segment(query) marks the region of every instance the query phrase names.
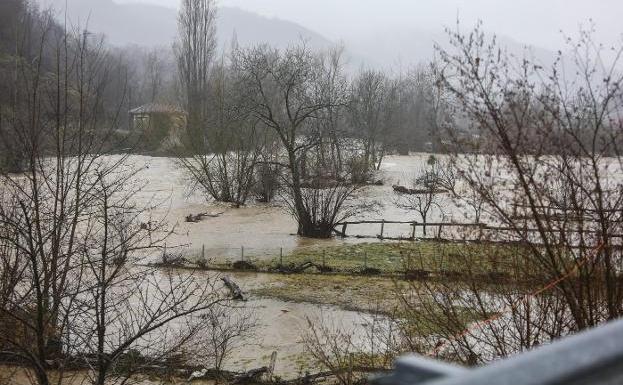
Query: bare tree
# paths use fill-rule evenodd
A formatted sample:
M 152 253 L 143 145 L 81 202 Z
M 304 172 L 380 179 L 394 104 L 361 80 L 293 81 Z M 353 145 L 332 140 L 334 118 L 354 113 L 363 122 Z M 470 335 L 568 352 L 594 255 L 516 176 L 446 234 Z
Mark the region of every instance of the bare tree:
M 262 154 L 266 131 L 257 119 L 250 114 L 244 104 L 242 95 L 245 91 L 241 84 L 239 72 L 223 62 L 214 67 L 211 75 L 208 106 L 209 116 L 206 120 L 204 128 L 199 131 L 201 141 L 206 144 L 201 150 L 197 149 L 192 156 L 183 155 L 178 159 L 190 176 L 192 182 L 196 184 L 209 196 L 218 201 L 233 203 L 237 207 L 244 205 L 252 192 L 254 185 L 256 167 Z
M 81 251 L 85 281 L 81 286 L 81 293 L 75 298 L 79 306 L 69 325 L 68 344 L 74 355 L 82 358 L 86 366 L 94 370 L 90 379 L 93 384 L 127 383 L 134 375 L 153 365 L 162 365 L 168 361 L 172 364 L 182 365 L 185 363 L 170 361 L 202 325 L 201 314 L 224 300 L 216 280 L 196 277 L 192 274 L 173 271 L 158 272 L 152 268 L 142 266 L 146 255 L 161 248 L 170 233 L 159 221 L 149 217 L 147 226 L 142 222 L 148 209 L 137 204 L 134 199 L 139 188 L 129 188 L 135 173 L 119 169 L 107 176 L 98 175 L 98 184 L 90 192 L 93 196 L 88 237 Z
M 216 6 L 213 0 L 184 0 L 181 4 L 178 20 L 179 39 L 175 47 L 178 64 L 178 69 L 188 116 L 186 145 L 192 150 L 197 149 L 204 149 L 205 143 L 201 142 L 202 137 L 201 132 L 205 125 L 207 116 L 207 103 L 209 83 L 209 74 L 216 48 Z
M 331 172 L 338 178 L 344 169 L 344 158 L 350 158 L 344 150 L 344 137 L 347 131 L 346 122 L 346 105 L 348 86 L 344 71 L 344 47 L 336 46 L 321 54 L 320 58 L 323 70 L 320 81 L 324 82 L 324 89 L 330 102 L 326 109 L 319 111 L 319 118 L 313 122 L 319 126 L 314 130 L 319 137 L 319 144 L 316 149 L 318 158 L 322 164 L 322 168 L 330 172 L 331 168 L 335 169 Z
M 84 364 L 93 369 L 92 383 L 102 384 L 113 380 L 128 381 L 127 371 L 117 370 L 133 349 L 152 359 L 162 352 L 169 351 L 193 331 L 188 328 L 174 328 L 173 323 L 184 321 L 192 326 L 193 316 L 221 300 L 212 283 L 196 279 L 192 275 L 168 274 L 158 277 L 152 271 L 131 264 L 159 243 L 169 232 L 155 233 L 162 227 L 152 224 L 134 200 L 136 191 L 131 180 L 133 172 L 128 170 L 127 155 L 107 156 L 111 151 L 110 140 L 117 127 L 120 107 L 125 101 L 110 97 L 109 86 L 116 83 L 117 63 L 102 43 L 85 32 L 71 33 L 57 26 L 45 13 L 38 21 L 34 60 L 23 60 L 29 53 L 16 59 L 12 100 L 3 128 L 15 136 L 19 151 L 25 154 L 25 171 L 19 174 L 0 172 L 0 276 L 4 278 L 0 311 L 1 330 L 18 332 L 0 334 L 2 351 L 21 364 L 37 384 L 63 383 L 71 366 Z M 176 338 L 162 338 L 162 332 L 169 331 Z
M 387 133 L 384 129 L 386 128 L 386 113 L 390 111 L 387 104 L 391 90 L 391 85 L 389 79 L 380 71 L 367 70 L 360 73 L 353 83 L 351 93 L 351 100 L 349 104 L 350 118 L 356 136 L 362 140 L 363 144 L 363 154 L 365 164 L 374 169 L 380 167 L 385 149 L 385 141 Z
M 426 225 L 433 210 L 438 209 L 443 217 L 440 195 L 446 192 L 444 186 L 453 182 L 448 178 L 444 178 L 443 167 L 440 161 L 433 156 L 428 159 L 427 165 L 413 175 L 409 187 L 405 189 L 404 186 L 394 186 L 394 190 L 397 195 L 396 204 L 402 208 L 411 211 L 416 211 L 419 215 L 423 224 L 423 234 L 425 238 L 427 234 Z
M 202 314 L 202 326 L 185 345 L 185 351 L 193 355 L 194 360 L 216 371 L 217 376 L 220 375 L 233 352 L 240 348 L 242 343 L 255 335 L 258 323 L 253 312 L 246 309 L 238 308 L 233 305 L 224 304 L 212 307 Z
M 335 179 L 327 180 L 326 170 L 315 166 L 319 163 L 314 154 L 320 142 L 317 125 L 311 123 L 321 118 L 328 109 L 336 107 L 340 101 L 331 91 L 331 82 L 326 82 L 326 72 L 317 55 L 313 55 L 304 44 L 286 49 L 283 53 L 264 46 L 240 52 L 236 63 L 244 77 L 249 99 L 248 104 L 253 114 L 276 134 L 284 152 L 283 160 L 276 162 L 288 172 L 283 181 L 289 206 L 298 223 L 298 235 L 315 237 L 330 237 L 336 219 L 345 215 L 344 204 L 355 189 Z M 309 176 L 312 169 L 311 183 L 304 183 Z M 332 186 L 331 190 L 323 191 L 323 186 Z
M 69 34 L 58 27 L 49 15 L 39 19 L 41 29 L 37 35 L 37 52 L 35 61 L 18 61 L 14 69 L 16 82 L 13 101 L 5 128 L 13 134 L 20 151 L 26 155 L 26 171 L 20 175 L 1 173 L 3 192 L 6 199 L 0 208 L 0 223 L 4 235 L 13 234 L 2 241 L 12 250 L 8 255 L 18 256 L 24 261 L 23 272 L 3 308 L 3 316 L 25 331 L 24 335 L 4 335 L 5 343 L 18 358 L 30 364 L 39 384 L 49 384 L 50 361 L 62 369 L 67 360 L 65 343 L 69 324 L 77 305 L 76 299 L 83 281 L 83 267 L 78 259 L 85 236 L 85 222 L 92 199 L 88 193 L 96 183 L 93 174 L 96 168 L 102 174 L 108 174 L 114 166 L 102 164 L 100 154 L 106 153 L 110 136 L 115 126 L 115 110 L 105 97 L 113 63 L 100 42 L 92 40 L 87 33 Z M 107 129 L 101 129 L 100 124 L 109 125 Z
M 158 50 L 154 49 L 147 53 L 144 59 L 144 80 L 143 91 L 148 101 L 153 103 L 159 100 L 162 96 L 162 89 L 164 85 L 164 62 L 159 55 Z
M 443 68 L 439 79 L 456 104 L 458 114 L 466 117 L 470 124 L 468 129 L 447 131 L 452 143 L 452 163 L 456 171 L 459 196 L 472 201 L 480 216 L 485 213 L 489 227 L 475 238 L 482 244 L 495 244 L 486 264 L 467 249 L 453 254 L 454 261 L 460 260 L 462 273 L 454 272 L 461 282 L 451 281 L 419 284 L 403 299 L 412 310 L 406 317 L 420 327 L 411 340 L 412 348 L 472 364 L 484 362 L 530 348 L 576 331 L 619 317 L 623 298 L 618 275 L 621 267 L 620 178 L 621 108 L 622 104 L 621 75 L 617 70 L 620 47 L 613 49 L 615 59 L 609 63 L 601 55 L 601 47 L 593 42 L 591 31 L 581 31 L 578 40 L 569 39 L 569 53 L 562 54 L 549 70 L 527 58 L 516 60 L 497 45 L 495 38 L 488 40 L 479 25 L 470 34 L 449 32 L 454 50 L 439 50 Z M 421 326 L 434 325 L 433 331 Z M 477 271 L 484 265 L 489 271 Z

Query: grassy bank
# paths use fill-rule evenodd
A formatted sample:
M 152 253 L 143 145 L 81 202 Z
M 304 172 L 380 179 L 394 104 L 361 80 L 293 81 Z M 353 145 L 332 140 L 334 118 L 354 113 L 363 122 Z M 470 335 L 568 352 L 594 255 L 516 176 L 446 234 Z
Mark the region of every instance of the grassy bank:
M 366 269 L 377 269 L 384 273 L 399 273 L 411 270 L 442 271 L 458 271 L 463 272 L 467 269 L 474 273 L 484 273 L 495 271 L 512 273 L 515 268 L 520 268 L 520 264 L 524 250 L 515 245 L 505 245 L 485 243 L 468 243 L 446 242 L 435 240 L 424 240 L 413 242 L 381 242 L 313 248 L 296 251 L 283 259 L 284 265 L 291 264 L 298 264 L 308 260 L 328 267 L 338 272 L 357 272 Z M 279 261 L 273 260 L 270 264 L 275 265 Z
M 269 284 L 249 291 L 254 295 L 279 299 L 284 301 L 299 302 L 305 302 L 337 306 L 343 309 L 356 311 L 389 313 L 393 312 L 399 301 L 395 292 L 409 289 L 409 284 L 402 280 L 398 280 L 385 277 L 374 277 L 333 274 L 329 275 L 311 274 L 290 274 L 288 275 L 274 275 Z
M 539 275 L 532 267 L 527 257 L 528 251 L 525 247 L 515 244 L 460 242 L 450 242 L 439 240 L 422 240 L 414 242 L 382 242 L 309 247 L 298 249 L 289 254 L 270 258 L 246 258 L 242 261 L 232 261 L 226 258 L 216 258 L 212 261 L 199 261 L 191 257 L 186 267 L 193 268 L 223 270 L 251 270 L 263 272 L 302 273 L 328 273 L 371 276 L 382 275 L 414 279 L 436 278 L 461 280 L 474 278 L 492 283 L 530 281 Z

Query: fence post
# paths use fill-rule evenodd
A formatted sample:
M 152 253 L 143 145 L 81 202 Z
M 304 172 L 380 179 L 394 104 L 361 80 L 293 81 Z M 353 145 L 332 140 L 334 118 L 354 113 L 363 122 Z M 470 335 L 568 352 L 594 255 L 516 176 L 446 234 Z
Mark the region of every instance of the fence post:
M 326 250 L 323 250 L 322 261 L 323 273 L 326 269 Z
M 342 227 L 342 231 L 343 237 L 346 237 L 347 225 L 347 223 L 343 223 Z
M 202 248 L 201 257 L 202 260 L 205 260 L 205 244 L 202 244 Z
M 244 262 L 244 246 L 241 246 L 241 262 Z
M 415 240 L 416 226 L 417 222 L 414 222 L 411 224 L 412 228 L 412 232 L 411 239 L 414 240 Z
M 269 381 L 272 381 L 274 370 L 276 362 L 277 355 L 277 351 L 273 351 L 271 355 L 270 361 L 268 369 L 267 376 Z
M 281 247 L 280 250 L 280 262 L 279 266 L 282 267 L 283 267 L 283 247 Z
M 385 223 L 384 218 L 381 223 L 380 239 L 382 240 L 383 239 L 384 231 L 384 227 Z

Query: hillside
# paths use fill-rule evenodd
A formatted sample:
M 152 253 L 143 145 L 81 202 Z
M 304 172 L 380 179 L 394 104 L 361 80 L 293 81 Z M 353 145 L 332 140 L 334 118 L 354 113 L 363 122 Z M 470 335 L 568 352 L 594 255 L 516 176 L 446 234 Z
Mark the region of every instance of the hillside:
M 68 19 L 72 25 L 87 25 L 90 31 L 106 35 L 109 42 L 115 46 L 170 47 L 176 37 L 177 25 L 176 9 L 145 3 L 117 3 L 112 0 L 68 0 Z M 447 37 L 441 26 L 437 29 L 418 28 L 419 26 L 386 28 L 371 26 L 367 33 L 350 36 L 343 41 L 346 47 L 349 72 L 355 71 L 362 66 L 396 71 L 405 69 L 414 64 L 429 61 L 434 58 L 434 43 L 447 48 Z M 220 7 L 217 22 L 218 40 L 221 47 L 229 47 L 231 39 L 235 31 L 240 46 L 246 46 L 267 43 L 278 48 L 284 48 L 303 39 L 314 49 L 326 48 L 334 43 L 321 34 L 294 22 L 265 16 L 233 7 Z M 525 53 L 524 44 L 504 36 L 499 36 L 499 40 L 510 52 L 520 57 Z M 554 53 L 538 47 L 533 47 L 529 53 L 546 66 L 553 62 Z M 62 19 L 65 0 L 38 0 L 45 6 L 53 6 L 57 11 L 58 17 Z
M 96 33 L 105 34 L 112 45 L 136 45 L 149 47 L 170 45 L 174 41 L 177 31 L 177 19 L 176 10 L 160 6 L 147 4 L 119 4 L 109 0 L 69 0 L 67 15 L 71 25 L 88 25 L 88 29 Z M 220 44 L 227 46 L 235 30 L 239 42 L 242 46 L 266 43 L 279 47 L 284 47 L 302 38 L 307 40 L 311 47 L 318 48 L 329 46 L 331 42 L 319 34 L 292 22 L 266 17 L 236 8 L 228 7 L 219 7 L 217 26 Z M 53 6 L 59 18 L 63 18 L 65 0 L 40 0 L 43 6 Z

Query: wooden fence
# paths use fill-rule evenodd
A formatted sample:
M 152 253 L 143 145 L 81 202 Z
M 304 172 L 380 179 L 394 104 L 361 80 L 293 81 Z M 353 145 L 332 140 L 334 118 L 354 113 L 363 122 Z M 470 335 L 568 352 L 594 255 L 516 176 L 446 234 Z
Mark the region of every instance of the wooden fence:
M 443 239 L 442 232 L 444 228 L 455 228 L 474 229 L 478 231 L 478 237 L 467 241 L 482 241 L 488 238 L 496 238 L 491 236 L 486 237 L 485 232 L 489 231 L 496 234 L 510 233 L 519 237 L 516 241 L 528 240 L 532 234 L 539 234 L 540 230 L 536 228 L 524 227 L 512 228 L 514 227 L 495 226 L 482 223 L 431 222 L 403 221 L 382 220 L 372 220 L 350 221 L 341 222 L 336 224 L 333 230 L 339 237 L 373 238 L 383 240 L 401 240 L 414 241 L 420 238 L 416 238 L 416 229 L 419 227 L 424 230 L 424 238 L 428 238 Z M 402 224 L 411 226 L 410 236 L 406 237 L 385 236 L 385 225 L 389 224 Z M 378 224 L 380 231 L 374 236 L 368 235 L 348 234 L 348 226 L 363 225 L 364 224 Z M 567 238 L 569 234 L 582 234 L 586 235 L 593 234 L 600 235 L 600 230 L 590 230 L 586 229 L 578 230 L 569 229 L 559 230 L 553 229 L 549 232 L 554 236 L 560 233 L 560 238 L 563 239 Z M 617 239 L 623 243 L 623 234 L 608 234 L 608 237 Z M 426 237 L 425 228 L 430 228 L 434 230 L 431 237 Z M 622 245 L 611 245 L 621 249 Z M 509 242 L 509 240 L 500 240 L 502 243 Z

